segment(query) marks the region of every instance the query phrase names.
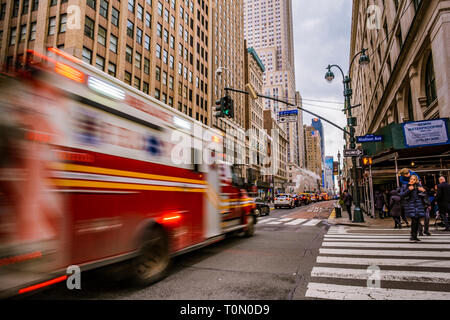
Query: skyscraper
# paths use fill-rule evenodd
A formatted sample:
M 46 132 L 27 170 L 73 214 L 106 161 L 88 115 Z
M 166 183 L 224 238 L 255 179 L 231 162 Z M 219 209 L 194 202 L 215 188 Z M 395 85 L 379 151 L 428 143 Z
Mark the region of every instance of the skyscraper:
M 212 79 L 210 64 L 212 36 L 211 9 L 208 1 L 177 0 L 91 0 L 83 1 L 65 0 L 27 1 L 14 0 L 10 1 L 0 0 L 0 27 L 0 63 L 9 66 L 24 61 L 28 48 L 43 54 L 48 47 L 56 47 L 84 61 L 150 95 L 206 124 L 210 124 L 211 99 L 208 98 L 208 84 Z
M 323 125 L 320 119 L 318 118 L 314 118 L 312 121 L 312 127 L 316 129 L 320 134 L 321 138 L 321 155 L 322 163 L 326 162 L 325 161 L 325 157 L 324 156 L 325 152 L 324 143 L 325 139 L 324 136 Z
M 269 96 L 274 96 L 286 101 L 293 103 L 296 97 L 295 84 L 295 75 L 292 15 L 292 0 L 244 0 L 244 34 L 249 47 L 254 47 L 266 68 L 263 80 L 264 80 L 263 94 Z M 299 121 L 280 125 L 286 131 L 289 145 L 287 155 L 287 161 L 300 166 L 301 162 L 299 152 L 299 140 L 301 144 L 304 139 L 300 139 L 299 133 L 302 133 L 302 123 Z M 281 111 L 294 108 L 281 103 L 266 99 L 264 103 L 265 110 L 271 110 L 274 119 L 280 110 Z

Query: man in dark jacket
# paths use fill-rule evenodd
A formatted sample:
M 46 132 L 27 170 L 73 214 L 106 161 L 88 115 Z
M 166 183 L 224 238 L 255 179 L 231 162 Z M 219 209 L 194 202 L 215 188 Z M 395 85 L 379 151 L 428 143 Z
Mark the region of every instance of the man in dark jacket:
M 377 190 L 376 191 L 374 197 L 375 207 L 376 213 L 380 213 L 379 214 L 380 219 L 383 219 L 384 213 L 383 211 L 384 199 L 383 195 Z
M 400 220 L 402 208 L 401 207 L 401 198 L 399 195 L 400 188 L 395 190 L 392 190 L 390 194 L 390 199 L 389 208 L 395 224 L 394 228 L 398 228 L 400 229 L 402 228 L 401 223 L 401 218 Z
M 348 213 L 350 221 L 352 221 L 352 219 L 351 208 L 353 199 L 351 195 L 349 194 L 347 190 L 345 190 L 344 193 L 343 199 L 346 210 Z
M 450 211 L 450 185 L 446 182 L 445 177 L 441 176 L 439 179 L 439 183 L 440 183 L 437 188 L 437 192 L 436 199 L 439 209 L 439 215 L 441 216 L 446 228 L 445 231 L 450 231 L 449 221 L 448 223 L 447 215 Z

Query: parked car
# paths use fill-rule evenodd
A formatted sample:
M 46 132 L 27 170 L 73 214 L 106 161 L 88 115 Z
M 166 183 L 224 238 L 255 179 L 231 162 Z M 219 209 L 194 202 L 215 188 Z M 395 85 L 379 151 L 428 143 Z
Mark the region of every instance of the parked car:
M 307 205 L 311 203 L 311 198 L 310 194 L 306 193 L 300 193 L 299 196 L 300 199 L 302 204 Z
M 316 194 L 313 193 L 309 195 L 311 195 L 311 201 L 313 202 L 317 202 L 318 200 L 318 198 Z
M 260 198 L 256 198 L 255 200 L 256 208 L 258 211 L 260 216 L 268 216 L 270 213 L 270 209 L 269 202 Z
M 277 209 L 283 207 L 294 208 L 294 201 L 290 194 L 278 194 L 274 199 L 274 205 L 275 209 Z
M 322 201 L 328 201 L 329 199 L 329 197 L 327 193 L 323 193 L 321 194 L 322 198 Z
M 294 206 L 297 207 L 301 206 L 301 203 L 300 198 L 298 194 L 292 194 L 292 198 L 294 199 Z

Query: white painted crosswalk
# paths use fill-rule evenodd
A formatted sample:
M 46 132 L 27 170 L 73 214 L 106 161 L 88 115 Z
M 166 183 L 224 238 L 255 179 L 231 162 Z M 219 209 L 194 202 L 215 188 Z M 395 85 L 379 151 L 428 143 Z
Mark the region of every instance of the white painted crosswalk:
M 295 226 L 317 226 L 323 220 L 317 219 L 310 219 L 296 218 L 298 219 L 290 218 L 283 217 L 281 218 L 258 218 L 258 224 L 273 225 Z
M 304 297 L 308 298 L 342 300 L 430 300 L 450 300 L 450 234 L 434 234 L 428 237 L 421 237 L 422 242 L 410 242 L 408 230 L 376 229 L 364 229 L 332 227 L 325 236 L 314 266 L 311 272 L 311 278 Z

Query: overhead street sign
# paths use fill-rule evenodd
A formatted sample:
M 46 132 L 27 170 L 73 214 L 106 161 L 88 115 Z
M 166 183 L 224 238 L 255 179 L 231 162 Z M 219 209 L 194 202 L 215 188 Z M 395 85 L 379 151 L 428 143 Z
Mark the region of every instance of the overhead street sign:
M 347 149 L 345 150 L 344 151 L 344 157 L 358 157 L 363 155 L 363 150 L 361 149 Z
M 375 142 L 382 142 L 383 140 L 383 136 L 381 135 L 376 135 L 370 134 L 368 135 L 362 136 L 358 136 L 357 139 L 357 143 Z
M 296 122 L 298 119 L 298 110 L 288 110 L 286 111 L 282 111 L 278 113 L 278 122 L 282 123 L 291 122 Z

